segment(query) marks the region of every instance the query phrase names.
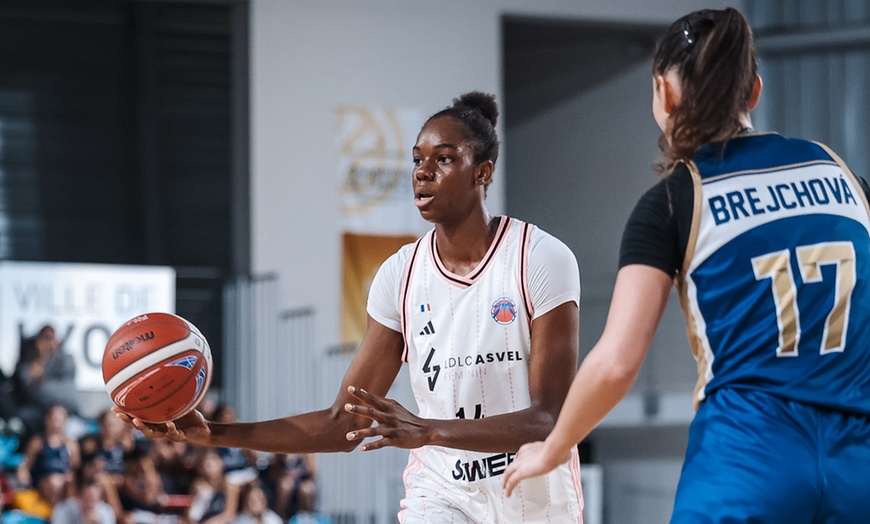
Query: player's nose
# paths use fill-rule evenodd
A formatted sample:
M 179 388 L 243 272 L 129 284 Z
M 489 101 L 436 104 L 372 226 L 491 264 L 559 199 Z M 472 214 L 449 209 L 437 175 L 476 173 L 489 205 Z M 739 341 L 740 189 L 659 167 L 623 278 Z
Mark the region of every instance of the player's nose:
M 418 181 L 430 181 L 434 179 L 434 162 L 427 160 L 422 160 L 419 165 L 415 166 L 414 171 L 414 179 Z

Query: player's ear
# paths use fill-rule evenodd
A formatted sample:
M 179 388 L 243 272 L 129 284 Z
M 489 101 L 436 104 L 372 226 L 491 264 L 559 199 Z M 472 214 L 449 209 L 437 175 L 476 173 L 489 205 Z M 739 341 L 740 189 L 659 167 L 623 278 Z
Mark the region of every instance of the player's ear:
M 668 74 L 666 75 L 659 75 L 660 82 L 659 86 L 662 103 L 662 108 L 666 114 L 670 114 L 679 102 L 680 96 L 680 91 L 679 86 L 675 83 L 679 80 L 676 75 Z
M 754 109 L 758 102 L 760 98 L 761 93 L 763 89 L 763 85 L 761 77 L 758 75 L 756 75 L 751 96 L 749 101 L 748 108 L 750 111 Z
M 477 165 L 475 173 L 475 181 L 477 185 L 485 187 L 488 186 L 491 181 L 494 169 L 494 163 L 490 160 L 486 160 Z

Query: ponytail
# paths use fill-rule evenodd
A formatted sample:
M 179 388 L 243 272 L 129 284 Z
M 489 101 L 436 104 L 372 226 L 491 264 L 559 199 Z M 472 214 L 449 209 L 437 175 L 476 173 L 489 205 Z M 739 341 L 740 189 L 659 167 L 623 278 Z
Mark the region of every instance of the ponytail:
M 691 13 L 673 23 L 656 47 L 653 64 L 653 75 L 664 75 L 675 66 L 681 82 L 681 98 L 670 114 L 668 127 L 658 141 L 664 159 L 654 167 L 661 173 L 669 173 L 677 163 L 691 158 L 694 153 L 704 145 L 729 139 L 742 132 L 741 115 L 748 110 L 757 73 L 757 60 L 752 31 L 746 18 L 732 7 L 721 10 L 702 10 Z

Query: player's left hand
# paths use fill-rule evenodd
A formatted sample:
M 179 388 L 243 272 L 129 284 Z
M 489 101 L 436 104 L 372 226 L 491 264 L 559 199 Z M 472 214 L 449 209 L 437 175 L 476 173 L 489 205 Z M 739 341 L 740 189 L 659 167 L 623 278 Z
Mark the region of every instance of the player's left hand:
M 347 391 L 357 399 L 357 403 L 345 403 L 345 410 L 350 413 L 368 418 L 375 422 L 375 426 L 353 430 L 347 433 L 346 438 L 350 441 L 359 441 L 371 437 L 381 437 L 380 439 L 367 443 L 360 447 L 361 451 L 369 451 L 378 449 L 388 446 L 407 449 L 420 447 L 428 443 L 429 431 L 425 424 L 425 420 L 412 414 L 397 401 L 369 393 L 362 389 L 349 386 Z
M 570 452 L 565 456 L 552 459 L 544 442 L 539 441 L 526 444 L 520 447 L 513 461 L 506 469 L 503 480 L 503 486 L 506 491 L 508 498 L 520 481 L 545 474 L 570 458 Z
M 130 415 L 117 406 L 112 406 L 112 410 L 120 420 L 140 431 L 147 439 L 165 439 L 186 442 L 199 445 L 208 445 L 208 441 L 211 436 L 209 424 L 198 410 L 194 410 L 180 418 L 166 423 L 147 423 Z

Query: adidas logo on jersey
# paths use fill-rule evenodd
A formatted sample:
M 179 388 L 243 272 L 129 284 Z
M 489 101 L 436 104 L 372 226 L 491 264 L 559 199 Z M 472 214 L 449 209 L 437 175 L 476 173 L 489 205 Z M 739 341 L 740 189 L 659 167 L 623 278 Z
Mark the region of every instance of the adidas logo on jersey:
M 420 331 L 419 335 L 430 335 L 435 333 L 434 327 L 431 321 L 429 321 L 422 331 Z

